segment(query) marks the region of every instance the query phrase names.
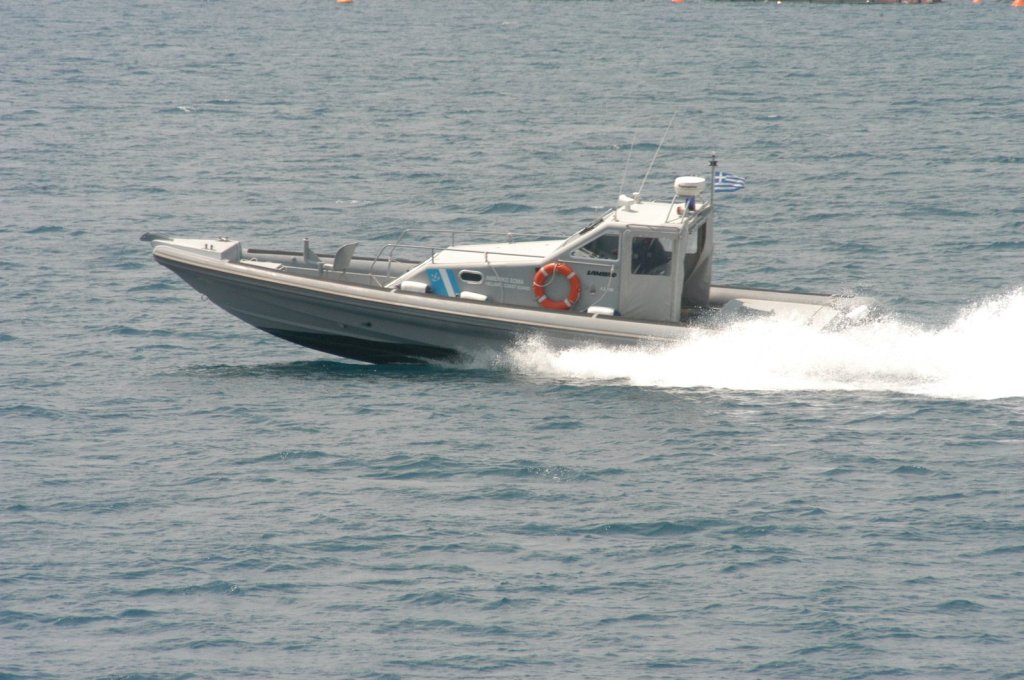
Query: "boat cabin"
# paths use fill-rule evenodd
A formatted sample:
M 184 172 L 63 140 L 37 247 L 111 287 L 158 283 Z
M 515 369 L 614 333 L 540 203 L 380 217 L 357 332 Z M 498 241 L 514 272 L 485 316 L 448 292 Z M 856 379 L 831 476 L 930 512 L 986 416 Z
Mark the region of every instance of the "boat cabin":
M 658 322 L 678 322 L 688 311 L 708 305 L 711 276 L 712 234 L 712 205 L 702 200 L 704 177 L 680 177 L 674 182 L 675 195 L 671 201 L 645 201 L 636 196 L 620 196 L 617 206 L 590 225 L 564 239 L 456 245 L 433 251 L 426 260 L 386 285 L 400 291 L 503 304 Z

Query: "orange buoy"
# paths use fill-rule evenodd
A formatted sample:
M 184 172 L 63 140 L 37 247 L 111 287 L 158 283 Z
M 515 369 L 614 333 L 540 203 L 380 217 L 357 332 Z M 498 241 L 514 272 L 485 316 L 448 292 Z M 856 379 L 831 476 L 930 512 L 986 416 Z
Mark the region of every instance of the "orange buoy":
M 533 292 L 539 304 L 546 309 L 559 310 L 569 310 L 579 300 L 581 293 L 581 283 L 579 278 L 567 263 L 559 262 L 551 262 L 538 269 L 533 280 Z M 563 276 L 569 283 L 570 289 L 568 294 L 563 300 L 555 300 L 548 297 L 545 290 L 556 274 Z
M 1014 0 L 1011 6 L 1016 7 L 1024 7 L 1024 0 Z
M 673 3 L 680 4 L 684 2 L 684 0 L 672 0 Z
M 354 1 L 352 0 L 336 0 L 338 4 L 350 4 Z
M 982 2 L 982 0 L 972 0 L 972 4 L 981 4 Z

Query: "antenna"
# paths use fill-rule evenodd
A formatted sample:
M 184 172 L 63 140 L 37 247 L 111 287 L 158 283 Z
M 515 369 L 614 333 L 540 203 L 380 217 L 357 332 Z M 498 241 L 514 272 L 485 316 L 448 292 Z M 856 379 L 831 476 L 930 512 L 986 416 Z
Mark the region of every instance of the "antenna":
M 647 180 L 650 171 L 659 154 L 661 148 L 678 114 L 678 108 L 673 115 L 654 154 L 654 155 L 641 184 L 640 188 L 636 195 L 638 195 L 642 192 Z
M 627 160 L 624 169 L 622 179 L 620 183 L 620 188 L 619 195 L 622 195 L 627 172 L 630 162 L 632 153 L 634 148 L 637 135 L 637 131 L 635 129 L 629 152 L 627 156 Z

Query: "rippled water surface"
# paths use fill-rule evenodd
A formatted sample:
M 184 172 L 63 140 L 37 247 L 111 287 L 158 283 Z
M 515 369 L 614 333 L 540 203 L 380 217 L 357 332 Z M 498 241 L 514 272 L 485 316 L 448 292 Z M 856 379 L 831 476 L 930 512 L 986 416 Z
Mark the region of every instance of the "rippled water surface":
M 566 677 L 1024 677 L 1024 200 L 1024 73 L 1015 62 L 1024 33 L 1024 11 L 1000 2 L 885 7 L 689 2 L 251 2 L 7 3 L 0 15 L 0 678 Z M 830 334 L 781 321 L 746 321 L 701 330 L 677 346 L 645 350 L 551 349 L 536 341 L 459 366 L 377 367 L 348 363 L 268 337 L 225 315 L 153 261 L 139 234 L 229 235 L 256 246 L 296 248 L 306 236 L 322 250 L 352 239 L 382 244 L 409 227 L 571 232 L 649 174 L 648 192 L 662 195 L 675 175 L 703 173 L 711 151 L 749 184 L 718 203 L 716 279 L 722 283 L 867 295 L 880 301 L 880 319 Z

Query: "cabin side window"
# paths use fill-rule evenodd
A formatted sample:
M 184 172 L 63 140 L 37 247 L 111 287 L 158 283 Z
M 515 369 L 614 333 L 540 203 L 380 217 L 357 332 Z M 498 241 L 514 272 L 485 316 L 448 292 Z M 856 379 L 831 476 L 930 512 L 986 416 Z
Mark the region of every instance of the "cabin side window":
M 643 237 L 634 237 L 632 243 L 632 254 L 631 273 L 641 275 L 657 275 L 666 276 L 670 275 L 672 256 L 672 240 L 665 238 Z
M 570 254 L 573 257 L 608 260 L 617 260 L 619 257 L 620 235 L 616 233 L 606 233 L 573 250 Z

